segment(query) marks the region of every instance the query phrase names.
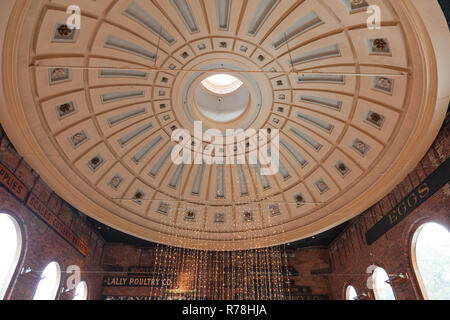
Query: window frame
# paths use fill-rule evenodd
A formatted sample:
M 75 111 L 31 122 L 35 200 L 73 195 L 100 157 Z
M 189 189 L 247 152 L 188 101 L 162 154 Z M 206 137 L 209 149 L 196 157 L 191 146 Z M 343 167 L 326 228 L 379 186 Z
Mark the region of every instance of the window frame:
M 46 264 L 41 274 L 52 264 L 54 263 L 56 265 L 57 269 L 57 280 L 54 287 L 54 292 L 52 292 L 52 299 L 46 299 L 50 301 L 54 300 L 57 300 L 59 292 L 61 285 L 62 276 L 61 273 L 62 271 L 61 266 L 57 259 L 54 259 L 50 261 L 50 262 Z M 33 294 L 32 299 L 33 300 L 40 301 L 36 299 L 35 300 L 35 296 L 37 291 L 40 284 L 43 279 L 39 278 Z
M 418 292 L 420 296 L 423 300 L 430 300 L 427 293 L 424 283 L 417 264 L 416 247 L 417 240 L 421 231 L 425 225 L 432 223 L 437 224 L 444 228 L 450 233 L 450 230 L 444 222 L 437 221 L 433 219 L 425 219 L 417 223 L 415 227 L 411 230 L 411 234 L 409 243 L 409 258 L 411 266 L 413 276 L 416 287 L 419 289 Z
M 355 292 L 357 298 L 358 296 L 358 294 L 355 287 L 354 286 L 350 284 L 346 284 L 345 286 L 344 293 L 344 297 L 346 301 L 356 301 L 356 299 L 349 299 L 349 289 L 352 288 Z
M 10 271 L 4 284 L 0 288 L 0 300 L 4 300 L 9 299 L 13 285 L 21 269 L 23 263 L 23 259 L 25 252 L 26 247 L 25 242 L 25 233 L 23 228 L 23 224 L 18 216 L 14 213 L 8 210 L 4 209 L 0 209 L 0 214 L 3 214 L 9 217 L 13 223 L 16 229 L 17 239 L 17 248 L 16 253 L 13 264 L 14 267 L 10 267 Z
M 377 265 L 377 267 L 373 272 L 371 277 L 372 285 L 372 290 L 374 297 L 375 300 L 382 301 L 388 301 L 384 299 L 379 299 L 378 288 L 377 290 L 376 281 L 376 274 L 377 270 L 382 270 L 388 275 L 388 279 L 389 279 L 389 275 L 387 271 L 383 266 Z M 391 284 L 385 283 L 390 286 L 394 297 L 394 300 L 398 300 L 394 288 Z
M 83 280 L 81 280 L 75 288 L 74 291 L 74 298 L 72 300 L 78 301 L 74 299 L 76 298 L 75 297 L 76 291 L 79 285 L 84 284 L 85 291 L 84 294 L 84 299 L 78 300 L 79 301 L 84 301 L 88 300 L 89 294 L 89 287 L 87 281 Z

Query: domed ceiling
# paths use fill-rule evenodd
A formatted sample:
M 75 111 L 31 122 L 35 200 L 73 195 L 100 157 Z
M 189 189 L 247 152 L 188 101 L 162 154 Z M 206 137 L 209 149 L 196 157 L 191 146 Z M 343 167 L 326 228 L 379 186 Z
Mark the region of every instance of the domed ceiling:
M 74 0 L 33 1 L 15 1 L 3 46 L 2 84 L 6 103 L 1 106 L 1 121 L 19 152 L 63 198 L 88 215 L 115 228 L 147 240 L 184 247 L 220 250 L 244 249 L 274 245 L 300 239 L 324 231 L 357 215 L 383 197 L 415 166 L 434 139 L 445 111 L 436 107 L 436 65 L 428 36 L 422 26 L 420 16 L 409 1 L 355 0 L 133 0 L 75 1 L 81 9 L 80 30 L 67 28 L 67 8 Z M 279 129 L 279 173 L 269 176 L 260 175 L 260 164 L 196 164 L 176 165 L 171 161 L 172 131 L 183 128 L 194 134 L 194 121 L 202 121 L 204 129 Z M 203 92 L 202 81 L 215 74 L 229 74 L 243 83 L 235 92 L 223 95 Z M 381 9 L 381 28 L 369 30 L 366 21 L 370 16 L 366 11 L 370 4 Z M 193 140 L 192 147 L 196 153 L 208 147 L 207 143 Z M 248 141 L 243 142 L 243 150 L 233 144 L 233 151 L 249 153 Z M 219 121 L 221 112 L 231 112 L 230 121 Z

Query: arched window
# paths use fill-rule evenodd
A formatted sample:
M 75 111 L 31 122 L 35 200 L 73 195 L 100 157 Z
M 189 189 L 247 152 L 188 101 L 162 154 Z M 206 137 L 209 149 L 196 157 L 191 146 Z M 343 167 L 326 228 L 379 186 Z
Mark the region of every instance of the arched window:
M 33 300 L 54 300 L 56 297 L 57 291 L 59 287 L 60 279 L 60 265 L 56 262 L 50 262 L 46 267 L 42 273 L 36 291 L 34 295 Z
M 87 300 L 87 293 L 88 287 L 87 289 L 87 284 L 85 281 L 81 281 L 77 286 L 75 289 L 74 297 L 73 300 Z
M 387 281 L 389 281 L 389 277 L 385 270 L 381 267 L 377 267 L 374 271 L 372 277 L 372 283 L 375 296 L 376 300 L 395 300 L 395 296 L 391 286 Z
M 450 300 L 450 232 L 439 224 L 430 222 L 420 226 L 415 233 L 412 241 L 411 254 L 415 273 L 419 283 L 423 295 L 425 299 L 438 300 Z
M 0 213 L 0 299 L 3 299 L 10 282 L 18 263 L 20 257 L 22 246 L 22 237 L 18 223 L 13 217 L 7 214 Z
M 354 287 L 350 285 L 348 285 L 346 289 L 345 298 L 347 300 L 357 300 L 357 293 Z

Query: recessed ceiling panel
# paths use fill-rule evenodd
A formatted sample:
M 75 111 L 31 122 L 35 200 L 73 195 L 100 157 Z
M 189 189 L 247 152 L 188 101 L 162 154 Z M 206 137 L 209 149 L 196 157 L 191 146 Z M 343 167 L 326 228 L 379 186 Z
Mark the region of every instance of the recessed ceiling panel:
M 181 247 L 217 250 L 247 249 L 275 245 L 308 237 L 331 228 L 361 213 L 389 192 L 418 162 L 436 136 L 447 107 L 441 108 L 448 93 L 438 87 L 438 72 L 443 72 L 437 63 L 446 45 L 433 48 L 432 37 L 423 27 L 430 22 L 421 14 L 420 1 L 278 0 L 196 0 L 146 1 L 142 0 L 98 1 L 82 8 L 81 28 L 73 30 L 65 26 L 67 15 L 61 1 L 51 5 L 45 0 L 17 1 L 13 12 L 0 12 L 0 26 L 9 20 L 2 43 L 0 120 L 13 144 L 24 158 L 60 196 L 86 214 L 110 226 L 147 240 Z M 369 4 L 380 5 L 381 28 L 368 31 L 366 10 Z M 183 149 L 191 155 L 191 163 L 177 164 L 173 156 Z M 268 159 L 280 161 L 273 175 L 264 175 Z M 209 90 L 201 81 L 220 78 L 213 86 L 224 91 Z M 239 82 L 220 83 L 223 74 L 234 77 Z M 250 129 L 237 140 L 239 129 Z M 257 151 L 266 152 L 254 161 Z M 171 138 L 181 130 L 185 136 Z

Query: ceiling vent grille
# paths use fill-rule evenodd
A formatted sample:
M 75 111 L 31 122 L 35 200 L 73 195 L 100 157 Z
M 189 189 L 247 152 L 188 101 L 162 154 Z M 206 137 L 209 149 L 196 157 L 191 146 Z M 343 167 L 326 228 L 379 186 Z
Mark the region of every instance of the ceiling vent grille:
M 153 127 L 152 123 L 149 123 L 132 131 L 121 138 L 118 141 L 122 148 L 123 147 L 124 147 L 130 142 L 137 137 L 148 131 L 153 128 Z
M 279 0 L 260 0 L 258 7 L 248 29 L 248 34 L 253 36 L 256 35 L 259 30 L 265 21 L 279 2 Z
M 173 5 L 182 19 L 188 29 L 190 33 L 194 33 L 199 32 L 199 28 L 198 27 L 194 16 L 191 8 L 187 0 L 171 0 L 172 5 Z
M 132 159 L 137 165 L 157 144 L 164 139 L 160 136 L 158 136 L 158 137 L 154 139 L 149 143 L 147 144 L 135 154 L 132 158 Z
M 290 178 L 291 176 L 289 172 L 286 168 L 282 161 L 280 159 L 279 161 L 279 171 L 284 180 L 286 180 Z
M 317 151 L 318 151 L 321 149 L 322 145 L 314 139 L 308 135 L 300 131 L 295 128 L 291 127 L 290 130 L 292 132 L 303 140 Z
M 298 112 L 297 114 L 297 118 L 300 118 L 324 130 L 329 133 L 331 133 L 334 127 L 332 124 L 327 123 L 327 122 L 320 119 L 307 114 L 302 113 Z
M 300 165 L 301 167 L 305 167 L 307 164 L 308 163 L 306 159 L 291 145 L 283 139 L 282 140 L 281 138 L 280 143 L 291 155 Z
M 243 169 L 241 164 L 237 164 L 237 170 L 239 182 L 240 191 L 240 195 L 243 196 L 247 196 L 249 195 L 248 188 L 244 173 Z
M 229 28 L 229 22 L 231 6 L 231 0 L 216 0 L 216 8 L 217 12 L 218 26 L 219 30 L 228 30 Z
M 99 77 L 102 78 L 134 78 L 147 79 L 148 77 L 148 73 L 143 71 L 135 70 L 130 70 L 110 69 L 103 69 L 99 70 Z
M 145 49 L 135 44 L 120 38 L 109 34 L 105 43 L 105 47 L 129 53 L 154 61 L 156 60 L 156 54 Z
M 340 111 L 343 102 L 332 99 L 329 99 L 321 97 L 305 96 L 300 96 L 300 101 L 302 101 L 330 108 L 335 110 Z
M 289 179 L 291 176 L 286 168 L 282 162 L 280 158 L 279 161 L 279 172 L 283 178 L 285 180 Z M 270 157 L 272 156 L 271 149 L 268 149 L 268 154 Z
M 202 161 L 202 164 L 199 165 L 194 181 L 191 192 L 194 195 L 198 196 L 200 193 L 201 187 L 204 174 L 204 165 Z
M 145 92 L 142 90 L 135 90 L 133 91 L 114 92 L 106 93 L 101 95 L 101 100 L 103 104 L 114 102 L 121 100 L 127 99 L 131 99 L 145 96 Z
M 128 7 L 128 8 L 122 13 L 138 23 L 142 25 L 165 41 L 168 45 L 172 45 L 176 42 L 172 35 L 168 31 L 164 29 L 162 25 L 158 23 L 156 19 L 151 16 L 148 12 L 136 3 L 132 2 Z
M 176 170 L 173 175 L 169 183 L 169 187 L 174 188 L 172 189 L 177 189 L 178 183 L 179 185 L 180 178 L 184 170 L 185 166 L 185 164 L 183 163 L 179 165 L 178 165 Z
M 326 47 L 321 48 L 308 52 L 304 53 L 289 61 L 289 64 L 293 66 L 296 65 L 316 60 L 341 56 L 338 45 L 334 44 Z
M 324 23 L 315 12 L 313 10 L 300 19 L 276 39 L 271 45 L 276 49 L 277 49 L 298 36 Z
M 216 198 L 225 198 L 225 177 L 224 168 L 223 164 L 221 164 L 217 166 L 216 186 Z
M 146 113 L 147 112 L 146 108 L 139 108 L 141 109 L 134 110 L 117 115 L 112 117 L 107 120 L 109 124 L 111 127 L 129 119 Z
M 166 151 L 156 163 L 153 167 L 149 173 L 152 177 L 156 177 L 162 168 L 169 158 L 171 154 L 173 147 L 169 147 Z
M 298 76 L 297 79 L 297 83 L 306 83 L 310 82 L 315 83 L 332 83 L 343 84 L 345 81 L 345 77 L 344 75 L 326 74 L 303 74 L 305 75 Z
M 267 176 L 261 174 L 261 166 L 258 160 L 257 162 L 254 166 L 255 168 L 263 190 L 266 190 L 271 188 L 269 181 L 267 178 Z

